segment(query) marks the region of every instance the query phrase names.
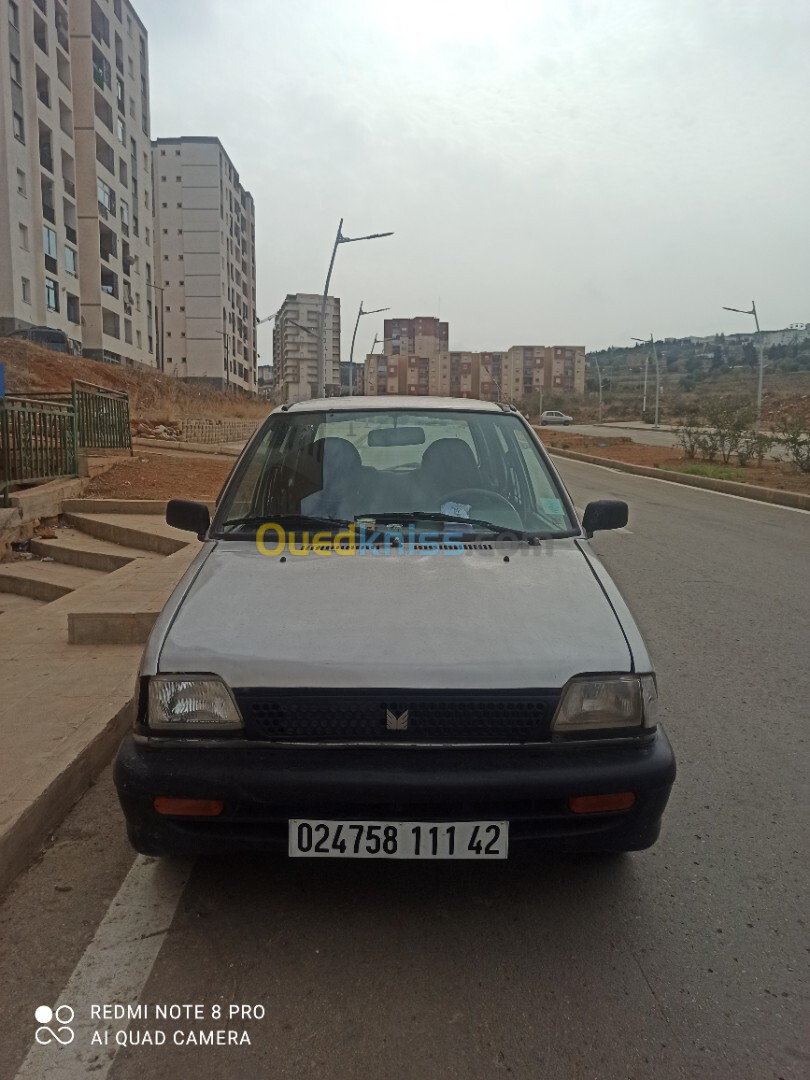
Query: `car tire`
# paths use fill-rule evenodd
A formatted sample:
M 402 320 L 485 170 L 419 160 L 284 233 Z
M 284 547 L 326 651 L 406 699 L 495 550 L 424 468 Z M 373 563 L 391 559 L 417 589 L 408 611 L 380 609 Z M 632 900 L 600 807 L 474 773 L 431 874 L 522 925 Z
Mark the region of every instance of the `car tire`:
M 570 421 L 567 420 L 563 422 L 563 426 L 568 426 L 570 425 Z

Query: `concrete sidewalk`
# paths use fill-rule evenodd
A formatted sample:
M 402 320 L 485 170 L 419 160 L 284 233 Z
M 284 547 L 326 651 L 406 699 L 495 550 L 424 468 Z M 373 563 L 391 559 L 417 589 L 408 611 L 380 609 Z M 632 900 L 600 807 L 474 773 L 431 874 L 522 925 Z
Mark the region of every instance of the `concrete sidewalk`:
M 0 736 L 4 750 L 0 760 L 0 892 L 36 855 L 58 823 L 110 759 L 130 719 L 137 671 L 145 637 L 169 594 L 200 547 L 189 535 L 168 528 L 160 517 L 141 515 L 119 515 L 129 537 L 140 527 L 144 556 L 152 535 L 175 543 L 176 551 L 162 558 L 135 558 L 125 566 L 53 602 L 28 611 L 10 611 L 0 617 Z M 115 515 L 97 515 L 109 527 Z

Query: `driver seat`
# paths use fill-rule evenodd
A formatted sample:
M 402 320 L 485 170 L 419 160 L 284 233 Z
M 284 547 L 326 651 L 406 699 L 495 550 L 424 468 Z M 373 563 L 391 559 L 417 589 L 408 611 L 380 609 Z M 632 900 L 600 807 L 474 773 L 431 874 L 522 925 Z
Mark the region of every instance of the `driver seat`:
M 473 452 L 467 442 L 458 438 L 440 438 L 429 445 L 423 455 L 420 469 L 419 480 L 420 494 L 430 503 L 440 504 L 451 493 L 466 488 L 478 488 L 485 486 Z

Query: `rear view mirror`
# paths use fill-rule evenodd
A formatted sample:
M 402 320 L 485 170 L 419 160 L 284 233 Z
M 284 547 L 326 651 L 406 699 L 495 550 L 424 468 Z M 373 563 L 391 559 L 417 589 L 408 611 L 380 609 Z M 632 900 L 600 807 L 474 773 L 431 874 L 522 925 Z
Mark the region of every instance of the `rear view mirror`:
M 372 429 L 368 435 L 368 446 L 406 446 L 423 444 L 425 440 L 424 428 L 410 426 L 412 427 L 396 427 Z
M 168 525 L 186 531 L 196 533 L 198 539 L 203 540 L 210 524 L 210 516 L 209 509 L 205 504 L 183 499 L 174 499 L 167 502 L 166 513 L 166 521 Z
M 617 500 L 597 500 L 587 504 L 582 521 L 583 527 L 589 536 L 596 532 L 622 528 L 628 524 L 628 507 L 625 502 Z

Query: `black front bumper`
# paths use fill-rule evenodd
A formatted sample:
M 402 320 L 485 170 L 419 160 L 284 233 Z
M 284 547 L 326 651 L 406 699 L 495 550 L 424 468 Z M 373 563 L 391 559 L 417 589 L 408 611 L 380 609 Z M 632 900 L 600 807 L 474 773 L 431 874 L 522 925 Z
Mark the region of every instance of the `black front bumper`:
M 288 819 L 399 821 L 509 820 L 511 849 L 523 846 L 549 850 L 588 851 L 640 850 L 654 844 L 675 775 L 674 755 L 661 728 L 641 744 L 499 749 L 318 748 L 284 749 L 239 741 L 192 745 L 155 744 L 128 734 L 120 747 L 115 764 L 115 781 L 133 847 L 146 854 L 230 853 L 236 849 L 287 850 Z M 224 800 L 224 810 L 217 818 L 166 817 L 153 809 L 155 796 Z M 628 810 L 586 815 L 569 811 L 568 797 L 634 791 L 636 803 Z

